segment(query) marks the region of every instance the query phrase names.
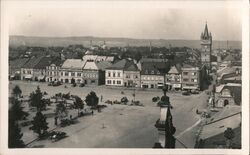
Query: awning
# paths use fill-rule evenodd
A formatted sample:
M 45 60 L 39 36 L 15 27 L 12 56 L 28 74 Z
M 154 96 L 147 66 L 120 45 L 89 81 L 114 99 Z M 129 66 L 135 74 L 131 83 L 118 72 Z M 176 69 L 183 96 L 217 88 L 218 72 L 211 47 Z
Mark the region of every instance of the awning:
M 45 78 L 45 76 L 43 75 L 39 76 L 38 75 L 38 80 L 41 80 Z
M 30 75 L 26 75 L 25 77 L 26 79 L 30 79 L 34 76 Z

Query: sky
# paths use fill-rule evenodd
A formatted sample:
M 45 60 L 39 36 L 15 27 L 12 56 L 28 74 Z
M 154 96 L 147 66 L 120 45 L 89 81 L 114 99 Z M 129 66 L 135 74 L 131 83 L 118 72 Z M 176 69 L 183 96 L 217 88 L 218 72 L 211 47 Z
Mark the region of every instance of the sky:
M 14 3 L 8 4 L 7 12 L 9 27 L 9 34 L 12 35 L 37 36 L 51 36 L 55 37 L 76 36 L 114 37 L 125 38 L 156 39 L 179 39 L 198 40 L 202 31 L 204 30 L 205 23 L 207 22 L 209 31 L 211 32 L 214 40 L 241 40 L 241 12 L 239 7 L 228 7 L 228 5 L 222 5 L 218 7 L 214 7 L 210 5 L 199 5 L 195 7 L 188 5 L 185 7 L 181 7 L 177 4 L 173 5 L 166 3 L 130 3 L 122 4 L 108 1 L 104 3 L 98 1 L 91 3 L 75 1 L 70 3 L 56 2 L 51 3 L 47 1 L 43 2 L 31 3 Z

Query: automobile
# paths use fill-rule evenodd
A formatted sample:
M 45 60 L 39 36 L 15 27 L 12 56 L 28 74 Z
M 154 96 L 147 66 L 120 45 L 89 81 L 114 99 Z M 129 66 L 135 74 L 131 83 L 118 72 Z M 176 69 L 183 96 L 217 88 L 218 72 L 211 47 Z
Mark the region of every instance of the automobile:
M 121 99 L 121 103 L 126 104 L 128 101 L 127 97 L 122 97 Z
M 199 94 L 199 91 L 197 90 L 191 90 L 191 93 L 194 94 Z
M 86 85 L 84 83 L 80 83 L 79 87 L 84 87 Z
M 191 94 L 190 93 L 189 91 L 183 91 L 182 94 L 183 95 L 187 96 Z
M 52 86 L 60 86 L 61 84 L 61 82 L 59 81 L 55 82 L 54 83 L 53 81 Z
M 75 83 L 74 83 L 70 86 L 75 87 L 78 85 Z
M 62 139 L 66 137 L 68 135 L 64 132 L 58 131 L 52 131 L 50 134 L 50 138 L 52 142 L 55 142 Z

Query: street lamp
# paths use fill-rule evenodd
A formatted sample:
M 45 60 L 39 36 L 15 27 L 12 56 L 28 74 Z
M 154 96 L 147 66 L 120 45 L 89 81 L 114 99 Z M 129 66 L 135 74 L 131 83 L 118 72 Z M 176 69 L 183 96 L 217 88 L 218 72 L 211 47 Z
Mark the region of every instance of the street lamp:
M 170 112 L 171 107 L 172 107 L 170 103 L 169 98 L 166 94 L 167 90 L 168 92 L 168 87 L 165 83 L 162 89 L 164 94 L 161 98 L 160 104 L 161 118 L 157 121 L 155 126 L 156 126 L 158 130 L 160 135 L 166 134 L 165 135 L 165 144 L 164 148 L 175 148 L 175 140 L 174 136 L 173 136 L 176 130 L 177 129 L 173 126 L 172 119 L 171 110 Z M 165 112 L 166 114 L 166 115 L 164 114 Z M 165 117 L 167 118 L 164 118 Z

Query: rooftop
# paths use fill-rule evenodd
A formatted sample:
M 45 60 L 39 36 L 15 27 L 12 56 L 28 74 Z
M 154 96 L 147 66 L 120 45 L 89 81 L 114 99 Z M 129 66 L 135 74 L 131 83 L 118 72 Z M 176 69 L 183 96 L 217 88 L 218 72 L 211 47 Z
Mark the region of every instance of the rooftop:
M 22 68 L 33 68 L 45 57 L 33 57 L 31 58 L 30 58 L 28 62 L 23 65 Z
M 70 69 L 68 68 L 77 69 L 83 69 L 84 65 L 85 65 L 85 61 L 84 61 L 80 59 L 66 59 L 61 68 L 63 68 Z

